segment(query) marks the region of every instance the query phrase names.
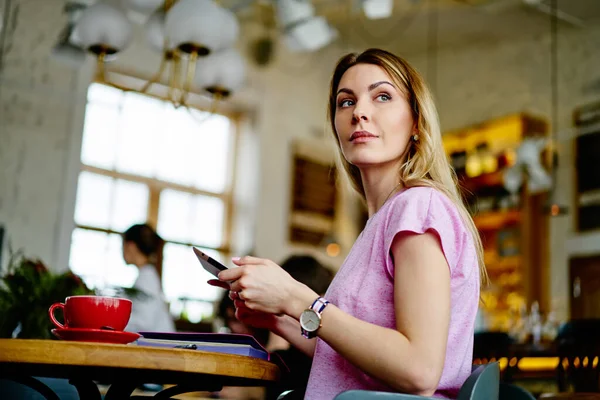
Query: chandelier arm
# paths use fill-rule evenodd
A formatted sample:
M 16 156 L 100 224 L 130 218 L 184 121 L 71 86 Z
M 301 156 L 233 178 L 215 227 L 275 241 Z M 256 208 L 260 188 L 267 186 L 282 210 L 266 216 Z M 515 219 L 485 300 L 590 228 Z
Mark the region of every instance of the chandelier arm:
M 193 50 L 190 54 L 189 59 L 186 66 L 186 78 L 183 83 L 181 95 L 179 100 L 179 104 L 185 106 L 186 101 L 189 91 L 190 91 L 195 74 L 196 66 L 198 58 L 198 50 Z
M 109 81 L 106 77 L 106 70 L 105 66 L 106 58 L 107 53 L 104 51 L 100 51 L 94 54 L 97 54 L 97 65 L 96 74 L 94 80 L 96 82 L 127 92 L 133 91 L 133 89 L 119 85 L 115 83 Z
M 200 125 L 204 123 L 208 120 L 215 114 L 219 103 L 223 98 L 222 94 L 217 93 L 213 96 L 213 100 L 210 108 L 208 112 L 208 115 L 201 119 L 197 118 L 192 111 L 190 105 L 185 102 L 182 103 L 182 106 L 184 106 L 192 118 Z
M 173 104 L 176 108 L 180 106 L 180 100 L 182 88 L 181 77 L 181 69 L 182 65 L 181 61 L 181 57 L 177 55 L 174 59 L 173 69 L 173 73 L 171 77 L 171 83 L 170 87 L 172 88 L 172 94 L 170 98 Z
M 104 52 L 100 52 L 97 56 L 97 61 L 96 80 L 103 83 L 108 83 L 106 78 L 105 67 L 105 63 L 106 53 Z
M 159 82 L 166 69 L 166 68 L 170 61 L 165 54 L 162 59 L 160 64 L 159 69 L 155 76 L 150 79 L 140 90 L 141 93 L 145 93 L 149 90 L 152 85 Z
M 173 92 L 174 93 L 176 82 L 176 73 L 177 63 L 177 59 L 174 55 L 174 59 L 173 57 L 172 62 L 169 66 L 168 78 L 169 80 L 167 98 L 168 96 L 169 101 L 173 102 L 174 96 Z

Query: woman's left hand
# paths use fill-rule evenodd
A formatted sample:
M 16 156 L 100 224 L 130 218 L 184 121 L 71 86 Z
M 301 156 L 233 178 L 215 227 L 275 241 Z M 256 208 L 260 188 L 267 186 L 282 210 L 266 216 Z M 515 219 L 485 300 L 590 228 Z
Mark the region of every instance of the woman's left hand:
M 289 274 L 278 265 L 269 260 L 248 256 L 240 258 L 232 258 L 233 262 L 239 266 L 219 273 L 219 280 L 232 282 L 231 286 L 232 298 L 242 300 L 248 309 L 275 314 L 289 314 L 295 302 L 302 301 L 304 296 L 313 297 L 309 288 L 293 279 Z

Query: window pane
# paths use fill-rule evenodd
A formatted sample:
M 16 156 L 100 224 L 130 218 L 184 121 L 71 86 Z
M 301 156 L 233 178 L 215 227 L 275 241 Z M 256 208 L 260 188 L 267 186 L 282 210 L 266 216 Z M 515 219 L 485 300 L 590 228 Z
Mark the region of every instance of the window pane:
M 210 279 L 215 279 L 212 275 L 203 269 L 189 246 L 167 243 L 164 249 L 163 274 L 163 287 L 167 300 L 172 301 L 183 297 L 213 301 L 219 299 L 223 294 L 223 289 L 212 286 L 206 283 Z M 206 249 L 201 249 L 209 254 L 211 253 Z
M 69 264 L 71 269 L 75 274 L 80 275 L 88 286 L 92 288 L 103 287 L 104 278 L 105 270 L 104 272 L 105 257 L 108 246 L 108 235 L 104 233 L 76 228 L 73 232 Z
M 211 247 L 218 247 L 222 245 L 224 220 L 224 205 L 222 200 L 218 198 L 203 196 L 195 196 L 194 203 L 194 221 L 192 226 L 191 239 L 190 243 L 197 243 Z
M 132 286 L 138 274 L 136 266 L 126 266 L 122 258 L 122 243 L 120 235 L 94 231 L 80 228 L 76 228 L 73 232 L 69 263 L 72 271 L 76 274 L 81 276 L 90 288 L 102 289 L 108 286 L 113 286 L 128 287 Z
M 122 99 L 123 95 L 123 91 L 119 89 L 109 86 L 97 83 L 93 83 L 89 85 L 87 96 L 88 102 L 93 103 L 100 103 L 105 105 L 109 105 L 114 107 L 118 107 Z
M 158 233 L 165 239 L 170 240 L 190 243 L 190 226 L 193 220 L 192 207 L 193 196 L 191 194 L 170 189 L 166 189 L 161 191 L 159 206 L 159 214 L 157 228 Z
M 124 180 L 116 180 L 114 187 L 114 196 L 110 219 L 110 226 L 112 230 L 122 232 L 134 224 L 139 223 L 143 223 L 147 220 L 147 216 L 149 193 L 148 186 L 141 183 Z
M 85 171 L 82 171 L 79 176 L 75 210 L 75 222 L 80 225 L 85 225 L 103 228 L 109 228 L 111 198 L 112 186 L 113 180 L 109 177 L 96 174 Z
M 161 123 L 165 106 L 162 101 L 143 95 L 132 93 L 127 93 L 124 100 L 122 110 L 122 124 L 120 133 L 116 166 L 119 171 L 150 177 L 154 175 L 156 155 L 155 151 L 158 132 L 163 130 Z M 178 146 L 186 145 L 178 142 Z
M 113 169 L 115 160 L 116 150 L 117 136 L 119 132 L 119 113 L 117 108 L 99 104 L 89 103 L 86 108 L 83 138 L 82 143 L 81 161 L 85 164 L 107 169 Z
M 190 157 L 191 164 L 191 171 L 194 171 L 193 185 L 204 190 L 216 193 L 221 193 L 225 190 L 227 182 L 228 174 L 230 137 L 230 120 L 224 116 L 215 114 L 206 119 L 202 125 L 196 127 L 189 149 L 194 151 L 187 156 Z
M 199 127 L 184 108 L 176 109 L 171 105 L 166 107 L 166 113 L 163 118 L 168 121 L 167 125 L 160 133 L 157 140 L 160 150 L 158 157 L 156 178 L 185 185 L 192 186 L 194 175 L 198 173 L 191 161 L 193 157 L 198 157 L 198 149 L 191 142 L 193 135 L 197 134 Z

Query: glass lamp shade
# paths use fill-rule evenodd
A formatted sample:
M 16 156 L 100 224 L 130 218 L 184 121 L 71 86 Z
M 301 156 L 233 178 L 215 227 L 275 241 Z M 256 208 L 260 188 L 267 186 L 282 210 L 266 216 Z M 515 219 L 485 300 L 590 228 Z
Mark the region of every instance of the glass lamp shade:
M 123 0 L 124 6 L 129 9 L 138 12 L 143 13 L 147 15 L 151 14 L 152 12 L 156 10 L 164 4 L 164 0 Z
M 239 52 L 231 48 L 219 52 L 198 60 L 196 67 L 195 84 L 213 94 L 218 94 L 225 97 L 238 90 L 243 86 L 245 79 L 246 71 L 244 59 Z
M 277 13 L 278 19 L 284 27 L 309 19 L 314 16 L 314 7 L 310 1 L 306 0 L 277 0 Z
M 205 55 L 232 46 L 238 35 L 239 27 L 236 19 L 233 13 L 218 6 L 211 0 L 179 0 L 168 12 L 166 16 L 165 29 L 167 36 L 175 47 L 186 53 L 196 52 L 200 55 Z
M 235 14 L 231 11 L 223 8 L 219 8 L 221 15 L 221 25 L 219 31 L 222 41 L 220 49 L 222 50 L 228 48 L 233 47 L 238 38 L 240 27 L 239 29 L 239 24 Z
M 287 29 L 285 35 L 285 41 L 291 51 L 316 51 L 326 46 L 337 38 L 338 34 L 337 30 L 331 27 L 325 18 L 321 16 L 316 16 L 298 23 Z
M 122 11 L 115 7 L 105 3 L 100 2 L 91 6 L 84 10 L 75 27 L 73 35 L 81 46 L 97 54 L 102 52 L 106 54 L 113 54 L 126 48 L 132 40 L 132 27 L 130 22 Z
M 152 14 L 146 23 L 145 26 L 146 39 L 152 49 L 162 53 L 163 52 L 172 50 L 173 45 L 172 47 L 171 43 L 165 43 L 165 20 L 166 16 L 164 10 L 158 10 Z

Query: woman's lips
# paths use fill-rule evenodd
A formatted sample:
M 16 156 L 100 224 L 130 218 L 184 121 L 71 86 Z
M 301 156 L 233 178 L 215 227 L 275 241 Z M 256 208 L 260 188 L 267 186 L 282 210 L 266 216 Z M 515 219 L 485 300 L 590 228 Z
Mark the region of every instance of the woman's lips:
M 367 131 L 357 131 L 352 134 L 350 138 L 350 142 L 357 143 L 363 143 L 377 138 L 378 136 L 375 135 Z

